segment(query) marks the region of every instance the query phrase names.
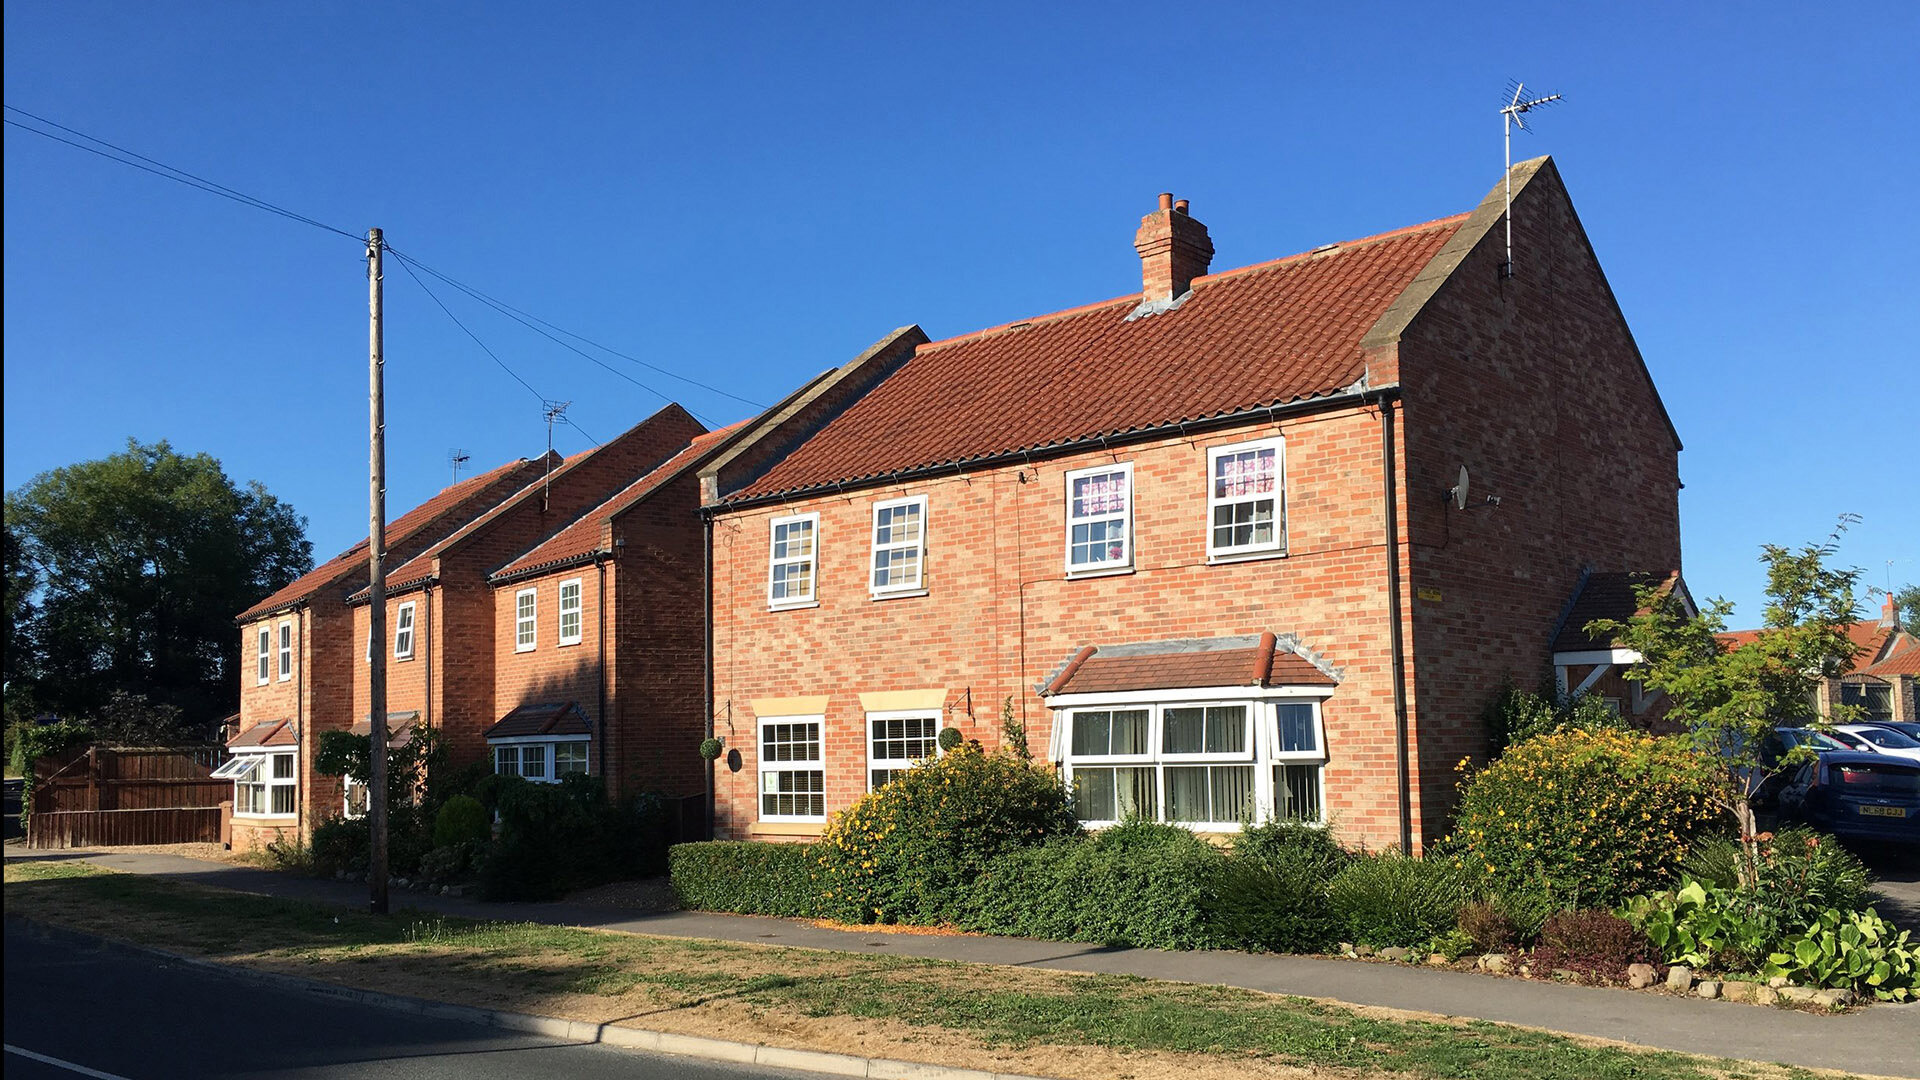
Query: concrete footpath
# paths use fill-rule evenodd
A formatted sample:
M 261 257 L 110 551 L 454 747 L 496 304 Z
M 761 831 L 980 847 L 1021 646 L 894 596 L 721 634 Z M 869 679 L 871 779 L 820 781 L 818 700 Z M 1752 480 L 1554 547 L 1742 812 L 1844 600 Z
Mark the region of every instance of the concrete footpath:
M 1227 952 L 1177 952 L 976 936 L 935 936 L 824 929 L 793 920 L 688 912 L 648 914 L 585 905 L 498 903 L 397 891 L 394 906 L 468 918 L 581 926 L 646 934 L 901 955 L 1089 973 L 1126 974 L 1482 1019 L 1691 1053 L 1920 1079 L 1920 1004 L 1877 1004 L 1842 1016 L 1667 995 L 1532 981 L 1388 963 Z M 112 852 L 30 852 L 9 844 L 7 860 L 83 859 L 106 868 L 291 899 L 355 908 L 365 906 L 365 886 L 162 854 Z

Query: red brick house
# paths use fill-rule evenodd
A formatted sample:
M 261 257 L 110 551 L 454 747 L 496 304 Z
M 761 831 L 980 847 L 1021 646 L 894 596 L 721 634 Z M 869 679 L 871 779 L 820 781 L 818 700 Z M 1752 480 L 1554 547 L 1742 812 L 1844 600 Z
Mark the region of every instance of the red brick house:
M 1848 629 L 1848 636 L 1857 649 L 1849 671 L 1822 681 L 1815 704 L 1821 715 L 1829 715 L 1833 706 L 1846 705 L 1861 709 L 1859 721 L 1889 721 L 1912 722 L 1920 719 L 1920 710 L 1916 710 L 1916 678 L 1920 678 L 1920 639 L 1900 623 L 1898 606 L 1891 595 L 1885 597 L 1879 619 L 1857 620 Z M 1724 639 L 1734 649 L 1755 639 L 1763 631 L 1743 630 L 1729 633 Z
M 493 713 L 498 719 L 483 732 L 497 771 L 549 782 L 573 771 L 605 775 L 612 795 L 641 790 L 686 796 L 705 790 L 697 744 L 705 737 L 704 534 L 700 528 L 698 468 L 744 432 L 744 423 L 695 437 L 689 446 L 488 576 L 492 591 Z
M 355 723 L 352 694 L 365 625 L 356 634 L 347 596 L 367 583 L 367 544 L 363 541 L 306 574 L 238 616 L 242 662 L 240 714 L 229 747 L 235 757 L 222 773 L 236 782 L 232 837 L 236 849 L 257 847 L 285 834 L 306 835 L 317 821 L 338 812 L 343 794 L 337 778 L 316 775 L 311 768 L 318 732 L 346 729 Z M 544 461 L 522 459 L 456 483 L 387 525 L 389 557 L 406 561 L 484 513 L 542 473 Z
M 1499 186 L 1473 212 L 1215 274 L 1209 231 L 1169 196 L 1137 229 L 1142 292 L 935 342 L 909 325 L 767 414 L 701 472 L 712 535 L 712 725 L 728 747 L 714 774 L 720 836 L 776 838 L 817 834 L 828 815 L 933 749 L 941 727 L 996 745 L 1004 702 L 1026 725 L 1034 752 L 1057 765 L 1089 822 L 1139 815 L 1216 831 L 1275 816 L 1331 821 L 1348 842 L 1421 845 L 1444 831 L 1459 758 L 1485 750 L 1478 712 L 1505 678 L 1531 684 L 1551 664 L 1555 631 L 1584 573 L 1662 572 L 1679 565 L 1677 437 L 1552 162 L 1542 158 L 1513 168 L 1516 273 L 1508 274 Z M 1448 494 L 1464 465 L 1497 503 L 1456 510 Z
M 390 730 L 398 740 L 412 724 L 427 724 L 441 735 L 456 766 L 488 755 L 487 733 L 503 718 L 495 700 L 497 661 L 494 573 L 550 539 L 630 485 L 668 463 L 706 432 L 704 426 L 678 405 L 670 405 L 601 446 L 571 456 L 530 478 L 519 490 L 390 570 L 387 585 L 387 641 L 371 642 L 367 590 L 361 589 L 350 597 L 356 653 L 350 690 L 352 715 L 363 724 L 370 713 L 369 662 L 372 648 L 387 649 L 387 704 Z M 550 602 L 536 614 L 539 638 L 551 644 L 561 619 L 586 620 L 586 614 L 566 615 Z M 698 551 L 699 521 L 691 512 L 678 527 L 687 545 Z M 694 624 L 679 628 L 698 647 L 700 627 Z

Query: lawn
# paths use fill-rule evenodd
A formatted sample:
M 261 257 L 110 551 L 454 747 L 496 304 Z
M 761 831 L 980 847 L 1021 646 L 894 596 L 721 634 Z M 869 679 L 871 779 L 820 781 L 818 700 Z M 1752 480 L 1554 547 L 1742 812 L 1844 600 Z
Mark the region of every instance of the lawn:
M 1073 1078 L 1370 1076 L 1656 1080 L 1811 1077 L 1805 1070 L 1632 1050 L 1485 1022 L 1456 1022 L 1230 988 L 773 946 L 669 938 L 530 924 L 479 923 L 404 912 L 384 919 L 349 910 L 102 871 L 82 862 L 11 864 L 5 870 L 7 913 L 158 948 L 372 989 L 468 1004 L 753 1042 Z

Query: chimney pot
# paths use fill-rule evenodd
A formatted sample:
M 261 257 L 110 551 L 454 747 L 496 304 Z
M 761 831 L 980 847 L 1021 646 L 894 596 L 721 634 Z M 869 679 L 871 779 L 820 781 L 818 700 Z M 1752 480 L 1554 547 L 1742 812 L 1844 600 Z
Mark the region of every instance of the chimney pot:
M 1134 245 L 1142 263 L 1143 302 L 1164 302 L 1177 298 L 1187 291 L 1192 280 L 1207 273 L 1215 249 L 1205 226 L 1188 214 L 1188 200 L 1174 201 L 1171 193 L 1161 193 L 1158 210 L 1143 217 L 1137 230 Z

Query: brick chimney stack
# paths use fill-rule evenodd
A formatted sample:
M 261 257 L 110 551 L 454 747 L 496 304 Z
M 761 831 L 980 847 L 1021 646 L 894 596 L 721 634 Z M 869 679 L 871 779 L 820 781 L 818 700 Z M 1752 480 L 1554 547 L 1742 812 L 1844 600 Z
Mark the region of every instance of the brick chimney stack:
M 1171 193 L 1162 193 L 1157 211 L 1144 216 L 1135 237 L 1135 247 L 1142 261 L 1143 300 L 1148 303 L 1169 301 L 1185 293 L 1193 279 L 1207 273 L 1214 250 L 1206 226 L 1190 216 L 1188 200 L 1175 201 Z
M 1899 607 L 1892 593 L 1888 593 L 1884 602 L 1882 612 L 1882 617 L 1878 625 L 1881 628 L 1889 628 L 1899 625 Z

